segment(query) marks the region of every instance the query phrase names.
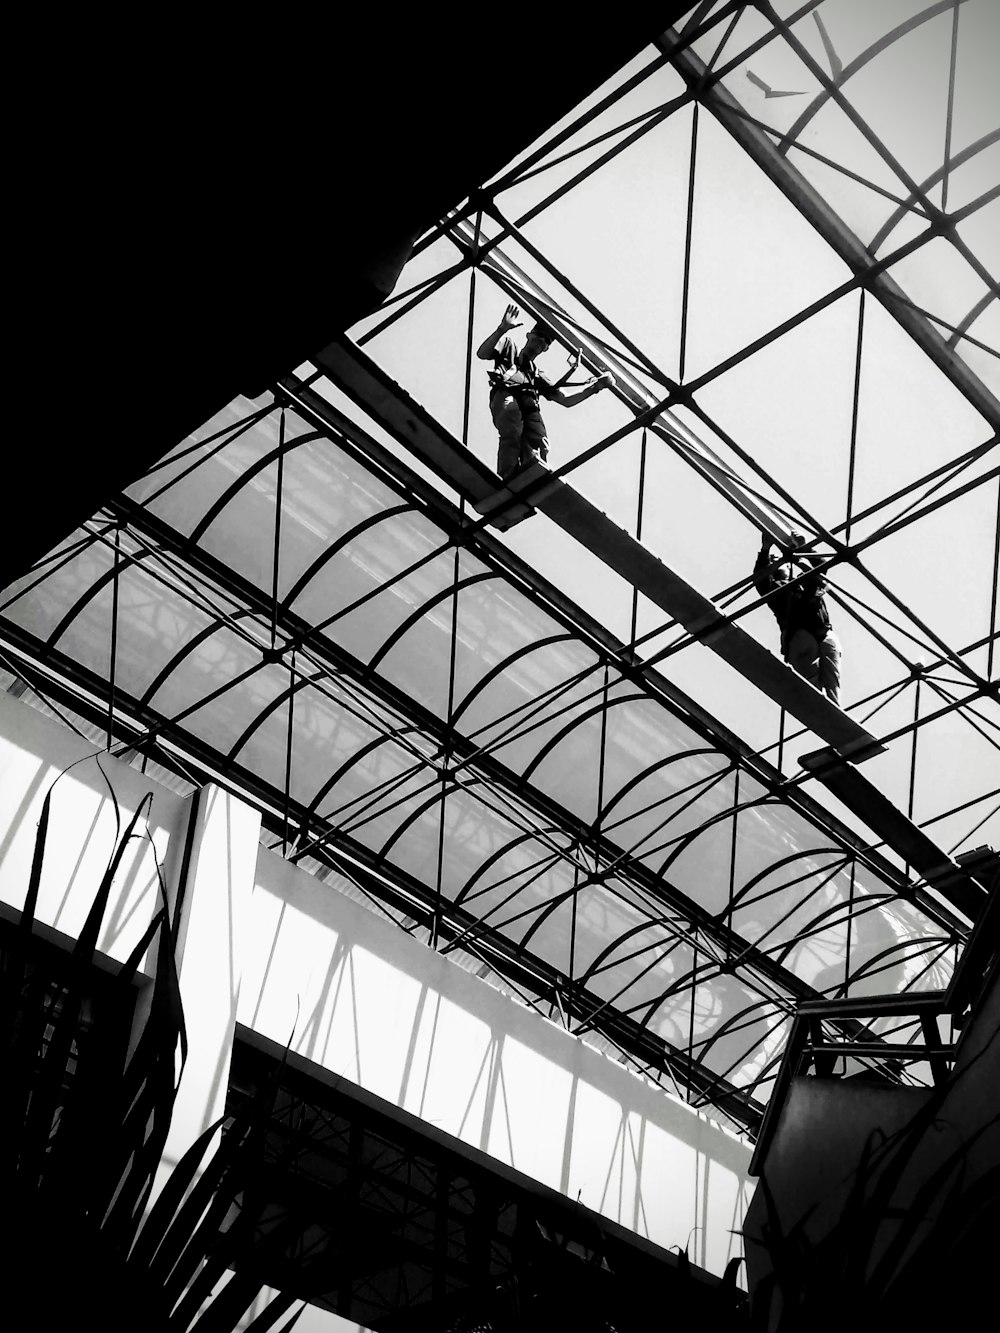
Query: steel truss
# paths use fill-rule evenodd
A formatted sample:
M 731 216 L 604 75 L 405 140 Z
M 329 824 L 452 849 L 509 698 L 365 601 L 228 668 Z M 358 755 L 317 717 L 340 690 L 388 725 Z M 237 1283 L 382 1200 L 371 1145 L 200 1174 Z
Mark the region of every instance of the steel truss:
M 669 822 L 683 811 L 668 811 L 660 827 L 663 868 L 654 874 L 613 837 L 610 816 L 623 791 L 604 803 L 596 823 L 589 827 L 495 757 L 504 741 L 532 726 L 531 714 L 512 716 L 482 745 L 460 733 L 458 709 L 449 724 L 422 710 L 372 670 L 388 643 L 365 665 L 288 610 L 287 603 L 239 578 L 199 547 L 196 532 L 184 538 L 124 496 L 91 526 L 91 541 L 115 552 L 107 573 L 84 591 L 44 644 L 8 632 L 10 647 L 48 668 L 48 689 L 86 714 L 81 690 L 94 702 L 102 694 L 103 681 L 62 658 L 56 645 L 65 629 L 107 585 L 117 590 L 126 566 L 141 564 L 208 612 L 208 627 L 157 673 L 141 698 L 128 698 L 112 678 L 107 709 L 92 701 L 90 716 L 109 725 L 120 750 L 152 756 L 169 768 L 179 751 L 189 776 L 216 777 L 264 807 L 265 820 L 285 854 L 300 862 L 337 869 L 405 918 L 405 929 L 420 923 L 437 946 L 484 962 L 545 1011 L 554 1004 L 573 1031 L 597 1033 L 641 1069 L 718 1106 L 737 1124 L 752 1131 L 762 1113 L 750 1090 L 738 1089 L 698 1061 L 723 1036 L 751 1026 L 764 1013 L 787 1017 L 799 1001 L 818 997 L 769 951 L 742 938 L 731 926 L 732 911 L 757 887 L 755 880 L 737 891 L 734 860 L 730 869 L 729 905 L 721 917 L 711 915 L 669 883 L 669 865 L 705 831 L 702 827 L 670 837 Z M 324 808 L 324 799 L 341 774 L 335 771 L 307 805 L 293 799 L 291 745 L 282 788 L 267 784 L 240 763 L 240 752 L 268 715 L 307 686 L 336 693 L 342 706 L 376 724 L 379 740 L 405 744 L 413 762 L 403 778 L 422 773 L 423 810 L 461 787 L 518 820 L 526 836 L 539 836 L 550 860 L 568 864 L 573 875 L 572 900 L 593 883 L 638 895 L 662 937 L 638 948 L 654 964 L 693 937 L 697 947 L 691 974 L 676 984 L 694 989 L 738 966 L 742 976 L 753 976 L 761 998 L 732 1016 L 709 1042 L 697 1043 L 691 1031 L 686 1051 L 654 1038 L 647 1024 L 665 995 L 636 1009 L 594 991 L 591 984 L 628 937 L 613 940 L 582 974 L 561 974 L 524 945 L 513 947 L 506 929 L 519 918 L 517 898 L 531 883 L 515 883 L 501 905 L 510 915 L 475 912 L 475 880 L 450 902 L 392 865 L 387 853 L 415 814 L 398 826 L 391 842 L 375 855 L 356 836 L 367 821 L 392 809 L 402 782 L 398 773 L 347 807 Z M 829 853 L 832 872 L 861 865 L 879 874 L 887 894 L 903 894 L 941 922 L 933 958 L 962 938 L 962 924 L 925 893 L 910 888 L 876 850 L 869 849 L 747 747 L 725 740 L 700 710 L 686 711 L 684 696 L 650 669 L 636 665 L 628 649 L 588 626 L 597 657 L 587 675 L 596 681 L 582 702 L 603 716 L 610 670 L 644 694 L 651 693 L 702 736 L 706 753 L 719 753 L 726 760 L 713 781 L 744 770 L 766 794 L 741 803 L 738 788 L 721 818 L 735 822 L 741 812 L 778 800 L 792 804 L 834 842 Z M 289 685 L 222 756 L 207 750 L 184 726 L 187 715 L 206 706 L 204 696 L 183 711 L 164 717 L 149 702 L 188 654 L 222 624 L 242 638 L 264 662 L 283 663 Z M 485 543 L 474 526 L 430 493 L 422 503 L 414 493 L 407 507 L 428 509 L 447 534 L 440 550 L 455 550 L 474 539 L 498 570 L 525 575 L 497 543 Z M 795 856 L 780 887 L 801 883 L 807 900 L 823 888 L 825 878 L 796 871 Z M 266 461 L 275 462 L 318 434 L 310 429 L 278 444 Z M 264 469 L 265 461 L 234 483 L 233 495 Z M 45 685 L 21 656 L 20 670 L 38 689 Z M 588 631 L 568 619 L 562 606 L 566 636 Z M 777 1062 L 775 1055 L 762 1068 L 757 1082 L 765 1082 Z M 218 696 L 239 686 L 239 674 L 219 686 Z M 340 447 L 358 452 L 357 429 Z M 368 519 L 341 539 L 342 545 L 372 523 Z M 544 601 L 544 595 L 525 580 L 524 591 Z M 535 768 L 555 742 L 551 740 L 535 758 Z M 706 786 L 689 783 L 692 801 Z M 891 953 L 873 967 L 892 966 Z M 865 910 L 878 910 L 878 897 Z
M 979 139 L 922 182 L 914 181 L 866 124 L 858 128 L 904 185 L 895 211 L 866 248 L 789 162 L 792 152 L 811 153 L 797 135 L 828 99 L 846 106 L 855 124 L 860 117 L 844 100 L 842 87 L 889 45 L 950 8 L 957 28 L 959 5 L 949 2 L 924 7 L 830 78 L 803 47 L 795 25 L 820 7 L 810 2 L 782 21 L 769 4 L 757 5 L 774 29 L 724 64 L 718 61 L 743 5 L 700 6 L 679 30 L 666 33 L 658 43 L 660 55 L 452 212 L 417 247 L 418 252 L 443 237 L 455 243 L 460 259 L 411 291 L 401 292 L 386 313 L 367 321 L 356 342 L 364 347 L 462 272 L 471 272 L 470 319 L 475 299 L 475 274 L 488 275 L 507 294 L 569 334 L 585 350 L 584 365 L 609 365 L 626 385 L 615 392 L 636 413 L 634 423 L 595 443 L 552 472 L 563 479 L 609 449 L 628 432 L 656 425 L 662 438 L 746 516 L 767 531 L 784 532 L 791 520 L 834 547 L 832 598 L 840 609 L 897 660 L 903 674 L 885 688 L 880 708 L 912 689 L 916 711 L 909 788 L 914 786 L 921 691 L 959 709 L 972 728 L 995 746 L 995 738 L 982 730 L 971 705 L 998 697 L 993 668 L 997 637 L 997 586 L 1000 581 L 1000 449 L 996 432 L 1000 419 L 996 398 L 957 355 L 956 346 L 998 286 L 955 227 L 997 197 L 1000 185 L 948 216 L 929 199 L 931 189 L 950 173 L 1000 140 L 1000 129 Z M 853 269 L 853 277 L 779 326 L 692 380 L 676 383 L 523 233 L 525 226 L 670 116 L 693 107 L 683 303 L 680 312 L 683 367 L 693 220 L 691 209 L 697 166 L 697 111 L 704 105 Z M 847 507 L 844 522 L 828 531 L 753 459 L 696 402 L 697 393 L 740 362 L 854 289 L 859 295 Z M 857 512 L 853 501 L 866 294 L 878 300 L 976 408 L 994 433 L 973 449 Z M 998 484 L 989 634 L 959 649 L 946 643 L 862 563 L 862 555 L 901 530 L 975 490 Z M 937 236 L 946 236 L 987 284 L 987 293 L 946 340 L 890 277 L 886 270 Z M 821 91 L 784 137 L 751 116 L 727 93 L 722 81 L 743 61 L 779 38 L 789 43 L 820 84 Z M 666 61 L 687 83 L 687 93 L 568 149 L 564 146 L 634 88 L 663 69 Z M 763 492 L 717 480 L 670 419 L 670 408 L 687 405 L 757 478 Z M 506 190 L 614 138 L 615 143 L 515 219 L 506 218 L 498 199 Z M 712 599 L 735 622 L 760 607 L 747 579 L 717 592 Z M 859 570 L 896 615 L 889 615 L 838 584 L 835 565 L 840 562 Z M 513 239 L 555 283 L 556 294 L 529 280 L 502 248 Z M 928 222 L 928 229 L 891 254 L 877 254 L 907 212 Z M 708 65 L 692 53 L 693 42 L 729 25 Z M 683 631 L 644 659 L 661 664 L 695 640 Z M 951 666 L 970 692 L 962 705 L 957 695 L 946 695 L 937 672 Z M 629 645 L 636 652 L 676 627 L 669 620 L 658 622 Z M 638 374 L 662 390 L 639 403 L 630 387 Z M 560 302 L 572 296 L 591 318 L 586 324 L 570 317 Z M 789 739 L 781 715 L 779 738 L 764 751 L 783 757 Z M 947 103 L 947 141 L 950 145 L 955 92 L 952 68 Z M 852 542 L 852 527 L 875 519 L 875 530 Z M 974 669 L 968 658 L 987 648 L 986 672 Z M 861 711 L 881 696 L 876 693 L 851 703 L 847 712 Z M 887 193 L 878 183 L 849 172 L 874 193 Z M 635 531 L 641 533 L 645 515 L 640 501 Z M 315 390 L 322 375 L 305 381 Z M 958 483 L 970 468 L 978 474 Z M 829 37 L 819 24 L 829 56 Z M 939 708 L 922 720 L 943 716 Z M 466 366 L 471 367 L 471 331 Z M 487 215 L 496 225 L 484 231 Z
M 74 540 L 40 562 L 0 605 L 0 645 L 7 670 L 115 752 L 157 762 L 195 783 L 215 779 L 259 806 L 274 849 L 319 874 L 346 880 L 389 919 L 614 1052 L 638 1070 L 754 1134 L 781 1055 L 779 1037 L 799 1002 L 839 997 L 892 971 L 905 951 L 914 961 L 907 985 L 919 990 L 932 968 L 957 955 L 970 924 L 913 872 L 847 826 L 804 789 L 812 773 L 787 761 L 798 737 L 781 709 L 769 744 L 748 746 L 661 673 L 696 639 L 669 617 L 638 633 L 638 592 L 632 591 L 632 639 L 621 643 L 509 550 L 488 526 L 454 506 L 351 415 L 326 401 L 327 379 L 318 372 L 284 380 L 274 399 L 171 455 L 166 479 L 142 498 L 114 497 Z M 898 192 L 847 172 L 896 206 L 881 232 L 865 247 L 792 165 L 792 156 L 816 152 L 744 111 L 722 81 L 771 41 L 785 41 L 821 84 L 820 99 L 845 106 L 844 89 L 863 58 L 827 75 L 803 45 L 796 25 L 820 8 L 814 0 L 786 19 L 760 4 L 771 30 L 727 62 L 725 51 L 745 5 L 699 6 L 679 32 L 665 34 L 648 65 L 450 213 L 415 249 L 417 257 L 442 238 L 456 248 L 456 262 L 394 297 L 356 338 L 368 346 L 451 282 L 469 275 L 462 444 L 469 443 L 477 282 L 489 282 L 564 328 L 586 349 L 585 364 L 614 366 L 631 420 L 554 471 L 565 478 L 630 434 L 643 431 L 635 531 L 640 543 L 650 515 L 644 495 L 647 433 L 698 471 L 744 520 L 778 535 L 800 526 L 833 552 L 828 563 L 836 606 L 890 655 L 899 673 L 844 710 L 863 727 L 900 700 L 912 700 L 912 721 L 879 737 L 907 747 L 906 817 L 915 818 L 922 733 L 951 714 L 986 744 L 1000 749 L 994 674 L 1000 556 L 1000 451 L 996 400 L 959 355 L 964 344 L 997 354 L 972 333 L 985 303 L 950 324 L 916 306 L 890 271 L 934 236 L 950 241 L 994 293 L 997 286 L 956 228 L 993 198 L 987 195 L 946 214 L 948 172 L 995 141 L 990 137 L 945 160 L 941 175 L 914 181 L 865 125 L 857 128 L 901 181 Z M 679 377 L 675 380 L 528 239 L 527 224 L 671 116 L 691 109 Z M 849 265 L 849 279 L 716 365 L 686 378 L 700 116 L 721 123 Z M 856 351 L 846 510 L 829 530 L 705 411 L 697 396 L 729 371 L 827 307 L 857 294 Z M 988 423 L 976 446 L 861 508 L 854 499 L 867 308 L 873 300 L 884 307 Z M 995 487 L 998 493 L 988 634 L 962 648 L 945 641 L 864 563 L 878 545 L 974 491 Z M 549 641 L 586 646 L 587 664 L 477 731 L 472 704 L 498 679 L 545 644 L 530 643 L 500 661 L 462 698 L 457 685 L 461 598 L 500 579 L 557 624 Z M 396 494 L 396 502 L 345 528 L 281 594 L 285 471 L 298 449 L 327 440 Z M 434 544 L 325 618 L 297 615 L 295 599 L 357 539 L 417 514 L 439 533 Z M 164 662 L 140 694 L 119 679 L 123 592 L 137 571 L 202 619 L 202 629 Z M 641 768 L 624 788 L 611 787 L 608 726 L 628 701 L 654 704 L 694 734 L 692 746 Z M 262 478 L 275 476 L 267 577 L 252 582 L 207 550 L 204 537 Z M 275 423 L 276 443 L 240 472 L 186 533 L 157 517 L 153 505 L 266 423 Z M 433 614 L 450 647 L 446 706 L 441 717 L 389 679 L 384 663 L 408 632 Z M 304 797 L 298 789 L 296 709 L 316 697 L 368 737 Z M 337 642 L 338 626 L 444 558 L 452 562 L 450 580 L 401 619 L 366 661 Z M 540 784 L 539 769 L 588 722 L 598 726 L 596 817 L 587 821 Z M 741 883 L 737 869 L 741 827 L 764 808 L 788 810 L 815 830 L 816 846 L 802 848 Z M 446 821 L 455 808 L 505 823 L 511 836 L 450 896 L 443 881 Z M 728 885 L 723 908 L 713 911 L 672 880 L 685 853 L 723 826 L 729 829 Z M 223 630 L 244 656 L 210 693 L 162 711 L 155 698 Z M 283 681 L 222 751 L 200 737 L 191 721 L 274 668 Z M 43 639 L 17 623 L 18 608 L 45 596 L 82 553 L 99 553 L 105 570 L 75 596 Z M 921 913 L 929 925 L 923 940 L 888 945 L 851 966 L 852 938 L 887 905 L 900 902 Z M 794 971 L 793 950 L 842 926 L 848 941 L 841 975 L 818 990 Z M 59 644 L 107 592 L 111 598 L 106 672 L 76 660 Z M 608 130 L 595 125 L 628 92 L 670 67 L 684 79 L 683 93 Z M 583 903 L 594 889 L 642 917 L 584 960 Z M 507 217 L 502 197 L 508 189 L 576 159 L 580 169 L 517 217 Z M 623 815 L 626 795 L 698 755 L 715 766 Z M 434 875 L 411 875 L 393 853 L 436 812 Z M 920 820 L 922 830 L 967 811 L 972 829 L 948 851 L 957 852 L 1000 807 L 994 789 Z M 755 937 L 740 931 L 740 912 L 793 886 L 799 898 Z M 286 729 L 281 770 L 262 773 L 246 756 L 283 709 Z M 762 605 L 744 578 L 711 597 L 730 622 L 744 620 Z M 733 980 L 733 1005 L 707 1036 L 695 1032 L 698 1002 Z M 538 945 L 548 922 L 570 912 L 568 965 L 555 964 Z M 341 783 L 390 751 L 401 762 L 357 795 L 340 796 Z M 681 998 L 688 1017 L 686 1041 L 668 1040 L 656 1030 L 657 1015 Z M 905 1032 L 850 1023 L 840 1034 L 859 1043 L 910 1040 Z M 520 771 L 503 756 L 545 727 L 554 729 Z M 673 981 L 637 998 L 628 993 L 669 959 L 676 963 Z M 925 220 L 927 230 L 888 251 L 891 235 L 905 216 Z M 826 908 L 822 892 L 837 875 L 850 877 L 849 899 Z M 511 847 L 524 845 L 533 860 L 490 879 Z M 545 275 L 545 290 L 504 251 L 511 243 Z M 685 826 L 706 793 L 722 793 L 720 810 Z M 839 578 L 844 565 L 867 579 L 865 598 Z M 680 409 L 725 452 L 711 457 Z M 629 837 L 636 814 L 655 817 L 643 839 Z M 708 61 L 693 49 L 710 35 L 719 41 Z M 620 986 L 614 973 L 626 960 L 640 970 Z M 737 1054 L 718 1054 L 739 1033 L 748 1034 Z M 541 908 L 531 895 L 561 882 Z M 479 572 L 462 574 L 465 553 L 475 556 Z M 930 189 L 943 181 L 942 206 L 931 203 Z M 378 820 L 392 831 L 373 843 Z
M 383 1333 L 468 1328 L 478 1320 L 529 1304 L 541 1327 L 561 1322 L 596 1333 L 644 1328 L 652 1303 L 667 1300 L 676 1311 L 691 1318 L 725 1319 L 740 1302 L 740 1295 L 697 1267 L 683 1275 L 678 1257 L 453 1140 L 342 1080 L 323 1082 L 294 1057 L 238 1031 L 228 1105 L 234 1110 L 246 1095 L 270 1091 L 271 1104 L 255 1186 L 262 1209 L 254 1240 L 271 1284 Z M 288 1238 L 278 1252 L 265 1244 L 279 1226 Z

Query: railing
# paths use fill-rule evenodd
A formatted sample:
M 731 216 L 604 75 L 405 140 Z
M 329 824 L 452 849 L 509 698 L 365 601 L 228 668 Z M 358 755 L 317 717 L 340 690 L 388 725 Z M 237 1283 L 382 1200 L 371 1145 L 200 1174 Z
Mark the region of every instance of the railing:
M 995 883 L 966 945 L 949 987 L 945 990 L 803 1002 L 797 1010 L 773 1090 L 763 1118 L 749 1170 L 751 1175 L 759 1175 L 793 1079 L 812 1072 L 819 1077 L 834 1078 L 837 1060 L 873 1060 L 876 1070 L 893 1080 L 903 1065 L 926 1060 L 935 1084 L 946 1081 L 954 1065 L 962 1033 L 1000 968 L 1000 884 Z M 870 1023 L 889 1016 L 918 1020 L 923 1034 L 923 1042 L 891 1043 L 871 1031 Z M 953 1039 L 945 1042 L 941 1036 L 938 1019 L 950 1016 Z

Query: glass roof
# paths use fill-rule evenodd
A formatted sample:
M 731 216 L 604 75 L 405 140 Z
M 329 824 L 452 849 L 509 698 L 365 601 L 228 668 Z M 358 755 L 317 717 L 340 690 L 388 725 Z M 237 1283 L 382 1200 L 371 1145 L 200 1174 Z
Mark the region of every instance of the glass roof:
M 797 1000 L 944 986 L 965 929 L 890 847 L 797 764 L 817 739 L 541 513 L 499 534 L 470 514 L 462 497 L 311 363 L 258 400 L 236 399 L 0 597 L 3 664 L 84 726 L 96 726 L 113 690 L 113 744 L 197 780 L 214 775 L 262 806 L 270 844 L 657 1080 L 752 1133 L 768 1095 Z M 995 689 L 998 534 L 998 98 L 984 54 L 1000 33 L 1000 11 L 986 0 L 931 5 L 828 0 L 772 10 L 704 3 L 420 242 L 390 301 L 351 330 L 351 339 L 484 464 L 496 458 L 482 363 L 471 355 L 512 298 L 572 331 L 591 372 L 609 363 L 619 384 L 570 412 L 548 406 L 552 468 L 774 651 L 777 627 L 749 584 L 763 513 L 832 549 L 833 612 L 846 654 L 846 711 L 887 742 L 863 773 L 951 855 L 1000 839 L 1000 728 Z M 541 361 L 553 379 L 569 364 L 565 337 Z M 895 1019 L 873 1027 L 897 1042 L 912 1034 Z

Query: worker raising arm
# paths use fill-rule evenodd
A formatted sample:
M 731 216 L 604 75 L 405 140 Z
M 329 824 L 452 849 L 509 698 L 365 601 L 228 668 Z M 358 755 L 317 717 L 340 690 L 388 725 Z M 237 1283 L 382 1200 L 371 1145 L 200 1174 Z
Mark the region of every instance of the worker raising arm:
M 505 479 L 520 468 L 548 460 L 548 442 L 545 425 L 539 410 L 539 398 L 543 397 L 567 407 L 575 406 L 616 381 L 607 370 L 585 385 L 567 392 L 563 387 L 579 362 L 579 351 L 568 373 L 553 385 L 536 367 L 535 359 L 550 347 L 555 338 L 554 330 L 539 320 L 527 334 L 522 347 L 511 335 L 512 330 L 522 326 L 521 312 L 516 304 L 510 303 L 495 330 L 484 339 L 475 353 L 479 359 L 494 362 L 489 375 L 491 413 L 499 435 L 497 472 Z

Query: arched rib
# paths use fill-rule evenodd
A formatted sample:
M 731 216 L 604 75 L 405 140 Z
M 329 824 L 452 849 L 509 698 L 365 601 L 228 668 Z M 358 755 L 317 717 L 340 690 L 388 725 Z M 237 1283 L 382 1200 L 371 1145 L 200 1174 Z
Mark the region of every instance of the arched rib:
M 107 585 L 124 572 L 123 567 L 140 561 L 150 554 L 146 549 L 135 553 L 122 554 L 118 560 L 113 559 L 110 568 L 86 588 L 76 601 L 65 613 L 54 629 L 50 633 L 46 641 L 47 646 L 55 647 L 59 639 L 88 603 L 92 601 Z
M 490 870 L 494 864 L 522 843 L 542 838 L 547 835 L 557 834 L 564 831 L 553 824 L 545 828 L 527 830 L 499 847 L 480 866 L 459 892 L 455 899 L 456 907 L 470 896 L 475 885 Z M 558 851 L 549 851 L 547 859 L 559 859 L 562 854 Z
M 144 692 L 139 701 L 140 706 L 148 706 L 157 692 L 177 667 L 203 643 L 220 629 L 226 627 L 225 620 L 214 620 L 197 633 L 190 641 L 167 662 Z M 253 619 L 253 613 L 248 610 L 232 612 L 228 619 L 236 620 Z
M 279 610 L 284 611 L 288 609 L 327 562 L 365 531 L 391 517 L 413 510 L 413 505 L 404 502 L 369 516 L 343 534 L 335 541 L 321 552 L 301 575 L 280 604 Z
M 953 9 L 956 3 L 962 4 L 966 0 L 939 0 L 920 13 L 914 15 L 885 34 L 848 64 L 844 66 L 836 77 L 831 78 L 829 82 L 803 111 L 777 145 L 777 152 L 784 154 L 809 122 L 835 93 L 840 90 L 856 73 L 883 51 L 908 33 L 941 13 Z
M 333 774 L 320 787 L 307 808 L 306 814 L 310 817 L 316 814 L 320 803 L 325 797 L 349 770 L 362 761 L 371 753 L 383 745 L 395 742 L 399 736 L 420 730 L 415 725 L 395 729 L 391 734 L 377 734 L 367 743 L 347 758 Z M 412 768 L 394 776 L 408 776 L 426 766 L 415 762 Z
M 823 847 L 802 849 L 769 865 L 752 877 L 733 897 L 731 902 L 727 908 L 727 912 L 742 904 L 753 888 L 764 879 L 783 868 L 807 857 L 822 856 L 833 856 L 843 858 L 846 866 L 850 861 L 850 856 L 844 849 L 837 847 Z M 825 873 L 829 867 L 819 867 L 809 870 L 803 878 L 813 874 Z
M 551 635 L 539 640 L 524 644 L 492 667 L 471 689 L 453 713 L 452 724 L 457 725 L 460 717 L 474 700 L 496 677 L 504 672 L 519 659 L 540 649 L 558 642 L 574 640 L 574 635 L 568 632 Z
M 584 713 L 565 724 L 541 749 L 530 762 L 523 774 L 524 781 L 529 781 L 533 773 L 550 752 L 559 744 L 576 728 L 592 718 L 628 702 L 645 699 L 649 697 L 638 693 L 626 695 L 605 705 L 602 699 Z
M 635 925 L 609 942 L 601 952 L 594 958 L 589 966 L 579 979 L 581 985 L 586 985 L 592 976 L 596 975 L 602 963 L 630 938 L 658 925 L 662 926 L 674 919 L 664 916 L 648 919 Z M 685 942 L 683 936 L 669 941 L 669 952 L 679 943 Z M 665 946 L 668 941 L 661 941 Z
M 242 748 L 250 738 L 269 717 L 286 701 L 291 699 L 301 689 L 313 683 L 312 677 L 302 676 L 282 691 L 256 715 L 255 719 L 248 725 L 227 754 L 227 759 L 234 760 Z
M 952 348 L 957 347 L 958 342 L 964 337 L 966 332 L 994 298 L 992 293 L 988 289 L 958 324 L 955 328 L 948 340 L 948 346 Z
M 626 783 L 624 787 L 603 806 L 591 828 L 592 832 L 602 825 L 617 804 L 632 790 L 659 770 L 682 760 L 704 754 L 715 755 L 721 759 L 726 770 L 734 767 L 733 763 L 721 752 L 709 746 L 681 751 L 664 757 L 647 766 Z M 701 780 L 705 781 L 720 776 L 720 774 L 712 774 Z M 671 799 L 667 796 L 664 801 Z M 626 819 L 634 817 L 628 815 Z
M 287 454 L 299 446 L 317 439 L 325 439 L 323 432 L 313 431 L 284 441 L 283 445 L 277 446 L 250 466 L 237 477 L 216 500 L 195 526 L 188 539 L 193 543 L 198 543 L 206 530 L 215 520 L 228 503 L 257 476 L 281 456 Z
M 967 147 L 939 167 L 919 185 L 917 192 L 911 192 L 889 217 L 869 243 L 867 247 L 873 256 L 902 219 L 913 212 L 913 204 L 947 174 L 981 151 L 991 146 L 1000 138 L 1000 128 L 983 137 Z
M 400 823 L 380 849 L 377 854 L 378 859 L 384 861 L 388 856 L 392 848 L 405 832 L 434 805 L 442 802 L 442 791 L 435 783 L 435 788 L 427 799 L 418 806 Z M 463 790 L 467 790 L 473 786 L 481 785 L 483 780 L 479 778 L 474 778 L 462 785 Z M 455 783 L 451 789 L 455 790 Z M 445 800 L 448 792 L 445 791 Z
M 663 878 L 667 871 L 683 852 L 703 833 L 715 825 L 728 819 L 735 818 L 739 811 L 734 800 L 733 804 L 728 808 L 717 813 L 684 836 L 670 853 L 656 872 L 658 877 Z M 724 770 L 714 778 L 717 783 L 727 776 L 729 770 Z
M 368 663 L 365 672 L 365 676 L 373 674 L 380 663 L 402 637 L 436 605 L 452 596 L 457 597 L 459 591 L 482 581 L 497 579 L 498 575 L 492 571 L 484 571 L 449 584 L 423 603 L 401 622 L 385 641 Z

